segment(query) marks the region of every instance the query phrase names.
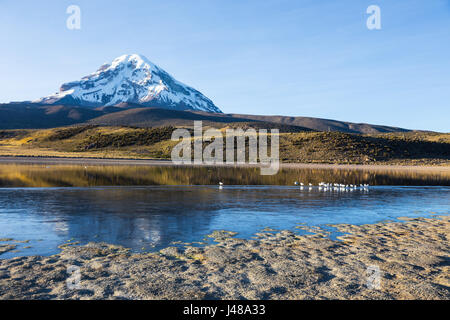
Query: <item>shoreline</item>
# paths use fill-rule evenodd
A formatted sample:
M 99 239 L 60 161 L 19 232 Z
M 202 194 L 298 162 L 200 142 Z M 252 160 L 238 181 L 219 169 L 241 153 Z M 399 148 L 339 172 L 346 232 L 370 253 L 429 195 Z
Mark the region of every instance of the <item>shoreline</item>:
M 262 165 L 245 164 L 239 165 L 235 164 L 231 165 L 225 164 L 216 165 L 198 164 L 176 165 L 169 160 L 147 159 L 106 158 L 82 157 L 77 158 L 71 157 L 44 157 L 12 156 L 0 156 L 0 164 L 57 164 L 62 165 L 66 164 L 71 165 L 126 165 L 159 166 L 174 166 L 197 167 L 227 167 L 258 168 Z M 327 169 L 350 170 L 389 170 L 422 171 L 450 172 L 450 166 L 434 166 L 426 165 L 425 166 L 411 165 L 367 164 L 369 165 L 356 164 L 336 164 L 302 163 L 280 163 L 280 169 Z
M 308 228 L 311 234 L 298 235 L 290 231 L 266 231 L 256 234 L 257 239 L 246 240 L 234 238 L 234 233 L 225 231 L 216 232 L 209 236 L 214 239 L 215 244 L 198 247 L 187 245 L 182 249 L 170 246 L 157 253 L 132 253 L 127 248 L 101 243 L 91 243 L 85 246 L 65 245 L 61 253 L 48 257 L 34 256 L 0 260 L 0 299 L 151 299 L 174 300 L 195 299 L 201 300 L 222 299 L 284 300 L 313 299 L 450 299 L 450 241 L 450 215 L 429 218 L 402 218 L 401 222 L 387 222 L 370 225 L 333 225 L 345 234 L 334 241 L 329 238 L 326 230 Z M 68 268 L 79 270 L 81 278 L 77 288 L 67 286 Z M 378 283 L 368 282 L 368 271 L 371 267 L 380 269 Z

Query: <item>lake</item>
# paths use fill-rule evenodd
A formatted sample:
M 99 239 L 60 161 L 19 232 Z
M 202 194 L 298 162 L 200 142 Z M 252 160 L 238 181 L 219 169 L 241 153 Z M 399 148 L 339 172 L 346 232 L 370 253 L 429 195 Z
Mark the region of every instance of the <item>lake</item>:
M 93 241 L 123 245 L 137 252 L 155 251 L 171 245 L 196 242 L 211 242 L 206 236 L 216 230 L 226 230 L 238 232 L 237 237 L 250 238 L 265 228 L 292 230 L 299 233 L 305 232 L 295 228 L 302 224 L 309 226 L 319 226 L 329 229 L 334 237 L 339 234 L 329 224 L 349 223 L 354 224 L 364 224 L 396 219 L 400 217 L 424 217 L 450 213 L 450 177 L 446 174 L 435 172 L 343 170 L 313 169 L 284 169 L 276 176 L 260 176 L 257 168 L 160 167 L 130 166 L 30 165 L 9 165 L 0 165 L 0 237 L 30 242 L 18 243 L 18 250 L 5 253 L 0 258 L 8 258 L 24 255 L 50 255 L 59 252 L 58 246 L 69 241 L 83 244 Z M 371 183 L 370 189 L 323 190 L 317 187 L 301 189 L 293 185 L 294 180 L 317 185 L 321 181 L 348 184 Z M 217 186 L 219 180 L 226 184 L 222 189 Z

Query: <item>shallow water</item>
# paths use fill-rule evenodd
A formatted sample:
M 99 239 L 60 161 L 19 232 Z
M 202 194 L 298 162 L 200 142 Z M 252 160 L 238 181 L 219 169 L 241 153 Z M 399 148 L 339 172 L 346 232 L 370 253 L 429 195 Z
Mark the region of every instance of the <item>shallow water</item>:
M 291 230 L 301 233 L 295 227 L 302 223 L 311 226 L 323 226 L 340 223 L 363 224 L 395 219 L 399 217 L 424 217 L 436 214 L 448 214 L 450 210 L 450 187 L 428 186 L 417 187 L 385 186 L 371 187 L 368 192 L 363 190 L 345 191 L 321 191 L 316 187 L 310 190 L 291 186 L 226 186 L 221 189 L 216 186 L 150 186 L 140 187 L 122 186 L 118 187 L 19 188 L 0 188 L 0 238 L 12 238 L 18 240 L 30 240 L 29 243 L 19 244 L 18 252 L 9 252 L 0 256 L 4 258 L 25 255 L 49 255 L 59 252 L 58 246 L 69 240 L 83 244 L 91 241 L 118 244 L 131 248 L 135 251 L 153 251 L 169 246 L 174 241 L 190 242 L 201 241 L 214 230 L 228 230 L 238 232 L 238 237 L 249 238 L 266 227 Z

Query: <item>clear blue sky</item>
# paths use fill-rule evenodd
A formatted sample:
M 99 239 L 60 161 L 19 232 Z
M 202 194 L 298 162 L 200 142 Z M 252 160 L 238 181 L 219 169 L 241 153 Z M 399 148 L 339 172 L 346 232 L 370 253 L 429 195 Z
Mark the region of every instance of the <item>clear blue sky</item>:
M 76 0 L 32 1 L 0 0 L 0 102 L 32 100 L 58 91 L 60 84 L 78 79 L 96 70 L 100 65 L 126 53 L 141 53 L 179 80 L 201 91 L 226 113 L 275 114 L 317 117 L 450 132 L 450 0 L 382 0 L 300 1 L 192 0 L 92 1 Z M 369 31 L 366 26 L 366 8 L 373 3 L 381 8 L 382 29 Z M 66 25 L 66 9 L 71 3 L 81 7 L 81 30 L 67 30 Z

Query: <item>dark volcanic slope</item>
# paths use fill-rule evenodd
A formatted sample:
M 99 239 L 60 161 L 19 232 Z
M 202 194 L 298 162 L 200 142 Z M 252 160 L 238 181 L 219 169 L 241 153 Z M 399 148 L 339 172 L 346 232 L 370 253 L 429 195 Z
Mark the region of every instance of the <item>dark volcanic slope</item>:
M 371 134 L 378 133 L 401 132 L 407 132 L 411 130 L 401 128 L 378 125 L 364 124 L 366 123 L 359 124 L 326 119 L 306 117 L 273 116 L 244 115 L 242 114 L 228 114 L 235 118 L 243 118 L 261 121 L 278 123 L 288 125 L 300 126 L 318 131 L 334 131 L 350 133 L 364 133 Z
M 228 116 L 222 116 L 221 114 L 207 113 L 173 110 L 157 108 L 135 108 L 107 114 L 89 121 L 89 123 L 101 125 L 116 126 L 120 125 L 142 127 L 164 126 L 168 125 L 181 126 L 185 125 L 192 126 L 194 120 L 200 120 L 205 122 L 205 124 L 219 123 L 242 122 L 248 121 L 247 119 L 235 118 Z
M 95 110 L 81 107 L 65 106 L 55 105 L 57 106 L 37 106 L 33 104 L 16 104 L 0 104 L 0 129 L 35 129 L 50 128 L 69 125 L 85 122 L 90 119 L 103 115 L 106 112 L 99 110 Z
M 89 121 L 89 123 L 101 125 L 122 125 L 142 127 L 171 125 L 178 126 L 192 126 L 194 120 L 201 120 L 207 125 L 222 127 L 227 124 L 240 123 L 251 123 L 260 127 L 265 123 L 267 129 L 281 127 L 308 131 L 312 130 L 317 131 L 336 131 L 348 133 L 375 133 L 404 132 L 411 131 L 405 129 L 385 126 L 365 124 L 359 124 L 323 119 L 303 117 L 273 116 L 244 115 L 240 114 L 221 114 L 190 111 L 178 111 L 155 108 L 136 108 L 119 112 L 111 113 Z M 275 124 L 271 128 L 269 124 Z
M 138 127 L 179 126 L 192 127 L 194 120 L 202 120 L 205 126 L 213 126 L 219 128 L 227 126 L 236 127 L 244 127 L 251 126 L 255 128 L 278 129 L 282 132 L 312 131 L 335 131 L 349 133 L 376 133 L 403 132 L 410 131 L 405 129 L 378 125 L 360 124 L 323 119 L 304 117 L 272 116 L 266 116 L 235 114 L 210 113 L 206 112 L 173 110 L 128 104 L 108 107 L 100 107 L 95 109 L 75 106 L 44 106 L 31 103 L 13 103 L 9 104 L 0 104 L 0 129 L 50 128 L 82 123 L 111 126 L 131 126 Z
M 174 126 L 179 126 L 192 127 L 194 121 L 202 121 L 204 126 L 210 126 L 222 128 L 227 126 L 235 128 L 245 128 L 250 126 L 256 129 L 278 129 L 283 132 L 313 131 L 310 129 L 299 126 L 277 123 L 270 123 L 263 121 L 234 117 L 218 113 L 211 113 L 195 111 L 182 111 L 157 108 L 134 108 L 108 114 L 102 116 L 88 121 L 87 123 L 96 125 L 109 126 L 124 126 L 143 127 Z

